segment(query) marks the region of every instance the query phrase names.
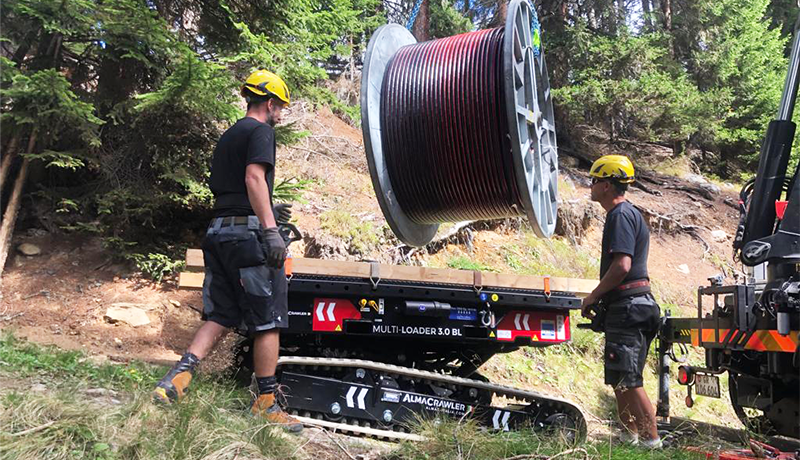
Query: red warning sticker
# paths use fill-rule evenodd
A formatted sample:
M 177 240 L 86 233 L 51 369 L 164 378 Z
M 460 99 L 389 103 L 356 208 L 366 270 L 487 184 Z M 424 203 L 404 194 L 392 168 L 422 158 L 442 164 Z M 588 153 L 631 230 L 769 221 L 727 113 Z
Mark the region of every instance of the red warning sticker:
M 341 332 L 343 328 L 343 323 L 345 319 L 361 319 L 361 313 L 350 301 L 342 299 L 315 299 L 312 323 L 312 330 L 326 332 Z
M 497 326 L 497 341 L 513 341 L 518 337 L 526 337 L 534 341 L 558 343 L 570 340 L 569 315 L 552 312 L 539 312 L 511 311 L 500 320 Z

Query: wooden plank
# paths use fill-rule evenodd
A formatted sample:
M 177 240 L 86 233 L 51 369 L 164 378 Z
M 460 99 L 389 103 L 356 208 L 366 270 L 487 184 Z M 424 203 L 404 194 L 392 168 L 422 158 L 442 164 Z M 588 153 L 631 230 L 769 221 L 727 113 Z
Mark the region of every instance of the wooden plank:
M 201 249 L 187 249 L 186 256 L 186 266 L 187 270 L 192 271 L 204 271 L 204 262 L 203 253 Z
M 178 284 L 179 288 L 188 289 L 202 289 L 203 285 L 204 276 L 204 272 L 180 272 L 179 275 L 179 280 Z
M 380 278 L 384 279 L 453 284 L 473 286 L 474 271 L 380 264 Z M 370 263 L 304 258 L 293 258 L 293 272 L 297 274 L 352 277 L 366 279 L 370 279 L 371 267 Z M 482 285 L 487 288 L 504 288 L 544 290 L 545 276 L 539 276 L 504 274 L 481 272 Z M 598 282 L 594 280 L 550 277 L 550 287 L 551 291 L 565 291 L 580 296 L 586 296 L 595 288 Z M 188 269 L 198 270 L 203 268 L 203 255 L 201 250 L 188 249 L 186 260 Z M 186 281 L 188 287 L 193 287 L 197 282 L 196 278 L 187 276 Z M 202 287 L 202 272 L 199 279 Z M 179 284 L 183 287 L 182 279 Z

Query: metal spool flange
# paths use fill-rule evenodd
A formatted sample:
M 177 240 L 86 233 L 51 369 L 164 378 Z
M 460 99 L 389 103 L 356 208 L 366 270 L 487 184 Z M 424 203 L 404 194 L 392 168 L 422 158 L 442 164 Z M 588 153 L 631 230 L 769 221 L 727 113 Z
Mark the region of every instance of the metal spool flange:
M 534 232 L 541 237 L 551 237 L 555 229 L 557 205 L 558 163 L 554 115 L 544 54 L 541 50 L 538 25 L 533 36 L 532 27 L 535 14 L 526 0 L 513 0 L 509 5 L 505 29 L 504 46 L 504 63 L 506 103 L 516 176 L 525 213 Z
M 381 27 L 371 37 L 367 50 L 362 71 L 361 92 L 360 96 L 363 138 L 371 179 L 381 209 L 391 229 L 398 238 L 407 244 L 415 246 L 423 246 L 432 240 L 438 228 L 437 224 L 421 225 L 411 221 L 401 208 L 395 196 L 386 166 L 381 140 L 380 105 L 383 78 L 390 59 L 400 47 L 416 43 L 416 40 L 408 30 L 396 24 L 389 24 Z
M 509 132 L 511 142 L 515 179 L 523 208 L 517 213 L 527 217 L 535 233 L 542 238 L 551 236 L 555 228 L 557 205 L 557 185 L 558 165 L 553 111 L 545 60 L 540 48 L 538 22 L 527 0 L 514 0 L 510 3 L 504 32 L 503 55 L 503 76 Z M 372 181 L 382 211 L 395 235 L 406 244 L 420 247 L 431 241 L 438 228 L 438 224 L 420 224 L 411 220 L 398 203 L 387 170 L 381 138 L 381 94 L 384 76 L 390 60 L 400 47 L 417 43 L 414 37 L 404 28 L 394 23 L 380 27 L 371 38 L 366 55 L 362 74 L 361 97 L 362 127 L 366 153 Z

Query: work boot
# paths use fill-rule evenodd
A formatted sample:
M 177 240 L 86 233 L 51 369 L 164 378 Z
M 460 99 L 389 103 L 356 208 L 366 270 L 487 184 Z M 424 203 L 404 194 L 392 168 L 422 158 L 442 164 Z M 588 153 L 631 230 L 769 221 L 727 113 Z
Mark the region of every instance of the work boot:
M 156 402 L 167 404 L 173 403 L 182 399 L 188 391 L 188 387 L 193 376 L 194 369 L 200 360 L 192 353 L 186 353 L 157 384 L 153 392 L 153 397 Z
M 302 423 L 292 417 L 282 410 L 275 400 L 274 393 L 259 395 L 252 405 L 250 410 L 253 415 L 262 418 L 270 424 L 278 426 L 291 433 L 298 433 L 302 431 L 303 427 Z

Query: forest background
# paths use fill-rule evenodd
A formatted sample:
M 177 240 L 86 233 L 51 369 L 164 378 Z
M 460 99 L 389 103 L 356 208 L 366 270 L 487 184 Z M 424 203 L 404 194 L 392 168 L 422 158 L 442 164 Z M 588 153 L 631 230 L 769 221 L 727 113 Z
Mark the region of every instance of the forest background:
M 94 233 L 102 237 L 107 247 L 156 276 L 171 271 L 182 255 L 181 234 L 205 224 L 213 200 L 206 184 L 212 150 L 220 134 L 244 112 L 236 89 L 254 68 L 267 68 L 281 75 L 292 89 L 292 98 L 325 105 L 353 125 L 359 124 L 358 89 L 363 54 L 373 30 L 388 22 L 406 25 L 420 41 L 504 24 L 507 4 L 499 0 L 5 0 L 0 11 L 0 137 L 2 152 L 0 188 L 4 216 L 12 191 L 10 178 L 21 177 L 26 184 L 29 214 L 47 228 Z M 574 152 L 579 129 L 601 129 L 612 143 L 641 142 L 669 146 L 676 158 L 695 151 L 693 159 L 706 175 L 738 182 L 753 174 L 766 124 L 774 117 L 781 92 L 797 7 L 789 0 L 535 0 L 555 103 L 559 146 L 563 154 Z M 294 200 L 303 192 L 303 180 L 282 182 L 277 198 Z M 290 125 L 279 128 L 279 143 L 290 144 L 309 134 Z

